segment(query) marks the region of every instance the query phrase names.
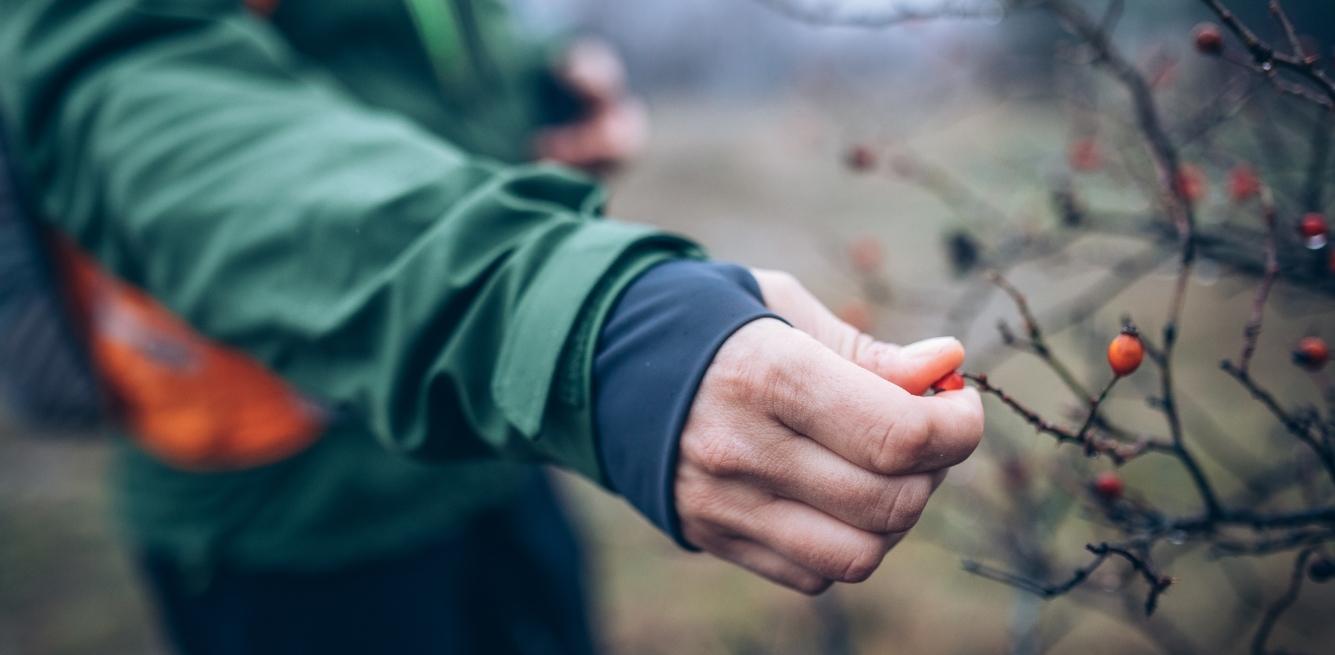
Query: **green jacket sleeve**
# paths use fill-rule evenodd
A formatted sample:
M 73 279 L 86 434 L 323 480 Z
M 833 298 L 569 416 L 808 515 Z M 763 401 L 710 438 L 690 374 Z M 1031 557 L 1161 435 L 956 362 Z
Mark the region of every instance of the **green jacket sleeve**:
M 0 0 L 0 110 L 46 216 L 117 275 L 145 290 L 206 335 L 248 352 L 306 393 L 352 414 L 389 447 L 433 458 L 493 455 L 554 461 L 599 479 L 590 416 L 590 367 L 598 324 L 617 294 L 639 271 L 667 258 L 699 256 L 690 243 L 648 229 L 597 219 L 601 192 L 584 179 L 552 167 L 507 167 L 474 159 L 403 120 L 359 104 L 283 46 L 282 39 L 229 0 Z

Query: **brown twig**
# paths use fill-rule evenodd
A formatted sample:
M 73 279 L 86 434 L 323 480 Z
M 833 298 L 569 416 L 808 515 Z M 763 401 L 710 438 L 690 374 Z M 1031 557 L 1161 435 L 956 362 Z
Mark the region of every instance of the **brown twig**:
M 1244 328 L 1243 346 L 1238 361 L 1237 368 L 1242 374 L 1247 374 L 1251 360 L 1255 352 L 1262 328 L 1265 305 L 1279 270 L 1276 241 L 1276 212 L 1272 195 L 1268 185 L 1261 188 L 1260 197 L 1263 221 L 1266 228 L 1266 235 L 1263 248 L 1265 253 L 1265 269 L 1253 300 L 1250 317 Z
M 964 560 L 963 569 L 972 574 L 1017 588 L 1044 598 L 1051 598 L 1069 593 L 1081 585 L 1113 555 L 1127 561 L 1132 567 L 1147 583 L 1149 587 L 1144 607 L 1146 615 L 1152 615 L 1157 606 L 1159 596 L 1173 584 L 1172 578 L 1159 575 L 1148 562 L 1147 558 L 1136 555 L 1126 546 L 1106 543 L 1087 544 L 1085 549 L 1094 555 L 1094 559 L 1084 566 L 1076 569 L 1069 578 L 1057 583 L 1046 583 L 972 560 Z
M 1316 550 L 1310 547 L 1300 552 L 1295 558 L 1290 575 L 1289 584 L 1285 592 L 1268 607 L 1258 627 L 1251 644 L 1252 655 L 1265 655 L 1266 647 L 1272 632 L 1279 619 L 1298 599 L 1302 585 L 1307 561 Z
M 1083 433 L 1072 431 L 1057 425 L 1045 419 L 1035 411 L 1029 408 L 1000 388 L 993 385 L 986 374 L 962 373 L 964 377 L 972 382 L 981 392 L 992 395 L 1006 405 L 1037 430 L 1054 438 L 1059 443 L 1070 443 L 1082 446 L 1086 452 L 1108 456 L 1111 460 L 1120 465 L 1147 452 L 1175 453 L 1171 444 L 1158 440 L 1143 438 L 1129 443 L 1100 437 L 1085 429 Z
M 1076 439 L 1086 443 L 1086 454 L 1095 453 L 1090 447 L 1090 440 L 1086 438 L 1090 428 L 1096 421 L 1100 407 L 1107 398 L 1112 389 L 1121 378 L 1121 376 L 1113 376 L 1089 405 L 1088 414 L 1084 422 L 1076 433 Z
M 1241 384 L 1277 418 L 1287 431 L 1314 451 L 1334 483 L 1335 481 L 1335 454 L 1325 443 L 1324 435 L 1320 431 L 1320 421 L 1303 420 L 1297 417 L 1282 407 L 1272 393 L 1260 386 L 1248 372 L 1240 369 L 1232 363 L 1226 360 L 1221 363 L 1221 368 Z
M 1271 0 L 1270 9 L 1290 37 L 1294 51 L 1293 55 L 1279 52 L 1270 44 L 1262 40 L 1219 0 L 1201 0 L 1217 16 L 1224 25 L 1242 41 L 1257 71 L 1276 81 L 1274 74 L 1277 68 L 1290 71 L 1317 88 L 1324 96 L 1304 94 L 1291 89 L 1286 92 L 1311 100 L 1328 109 L 1335 107 L 1335 83 L 1320 66 L 1320 59 L 1304 54 L 1291 23 L 1277 1 Z
M 1282 535 L 1247 541 L 1227 540 L 1218 540 L 1211 544 L 1211 554 L 1220 557 L 1265 555 L 1290 550 L 1296 548 L 1317 545 L 1335 541 L 1335 529 L 1326 528 L 1322 529 L 1301 529 L 1292 531 Z

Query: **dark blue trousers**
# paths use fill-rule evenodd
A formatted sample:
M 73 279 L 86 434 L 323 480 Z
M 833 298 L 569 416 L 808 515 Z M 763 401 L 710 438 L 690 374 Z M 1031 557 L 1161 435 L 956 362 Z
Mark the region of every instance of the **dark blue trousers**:
M 575 536 L 545 477 L 535 482 L 517 503 L 476 517 L 461 534 L 404 557 L 317 574 L 268 573 L 218 570 L 203 591 L 192 590 L 188 578 L 167 560 L 148 552 L 142 558 L 144 576 L 156 601 L 169 643 L 179 652 L 191 655 L 230 655 L 380 653 L 411 655 L 431 653 L 582 654 L 595 652 L 589 628 L 581 554 Z

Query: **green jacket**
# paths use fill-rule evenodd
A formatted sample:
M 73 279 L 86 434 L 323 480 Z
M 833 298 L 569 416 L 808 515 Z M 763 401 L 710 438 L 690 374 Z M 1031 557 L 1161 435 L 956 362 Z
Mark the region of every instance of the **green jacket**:
M 474 511 L 509 498 L 520 460 L 558 463 L 600 480 L 590 409 L 591 361 L 599 324 L 619 291 L 639 272 L 664 259 L 700 256 L 692 243 L 647 228 L 597 219 L 604 198 L 596 184 L 560 168 L 500 163 L 521 158 L 540 104 L 532 96 L 535 57 L 504 43 L 498 6 L 485 0 L 433 0 L 459 11 L 434 11 L 430 3 L 381 0 L 285 0 L 270 21 L 254 17 L 236 0 L 0 0 L 0 115 L 46 218 L 121 278 L 146 291 L 202 333 L 252 356 L 340 417 L 314 447 L 279 463 L 248 471 L 206 474 L 180 473 L 128 447 L 118 479 L 121 512 L 133 541 L 191 562 L 284 568 L 318 568 L 387 554 L 442 536 Z

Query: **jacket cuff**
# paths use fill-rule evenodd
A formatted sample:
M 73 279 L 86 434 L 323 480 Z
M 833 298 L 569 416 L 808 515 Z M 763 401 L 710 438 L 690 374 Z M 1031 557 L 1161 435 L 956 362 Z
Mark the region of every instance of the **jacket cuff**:
M 673 497 L 679 439 L 699 384 L 720 346 L 740 327 L 758 318 L 777 317 L 764 306 L 759 286 L 747 270 L 732 264 L 680 260 L 660 263 L 642 274 L 624 290 L 601 329 L 594 364 L 594 416 L 600 461 L 606 484 L 684 548 L 697 550 L 682 537 Z

